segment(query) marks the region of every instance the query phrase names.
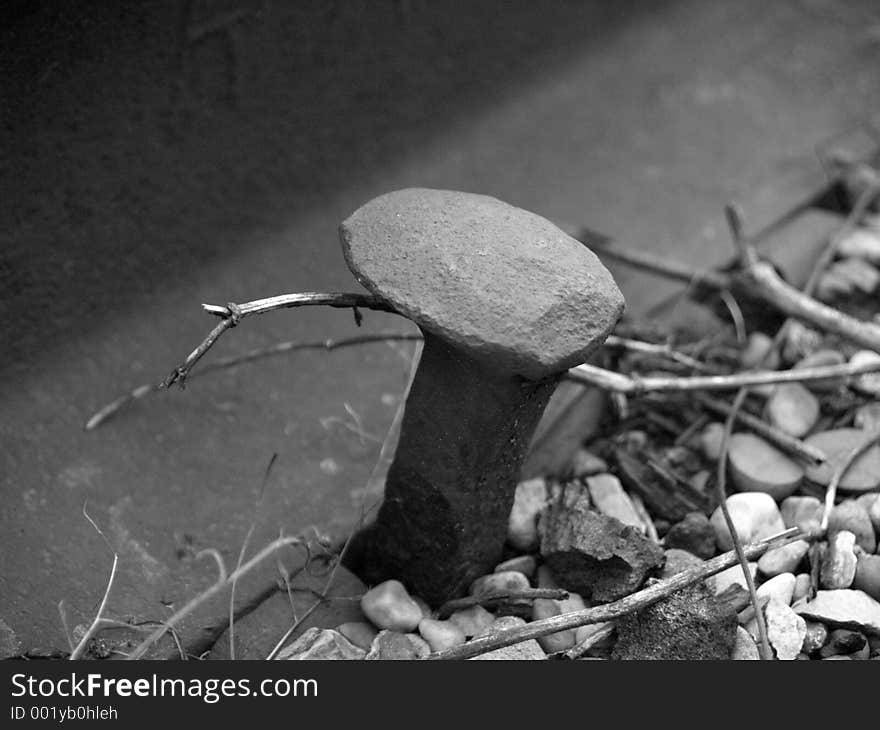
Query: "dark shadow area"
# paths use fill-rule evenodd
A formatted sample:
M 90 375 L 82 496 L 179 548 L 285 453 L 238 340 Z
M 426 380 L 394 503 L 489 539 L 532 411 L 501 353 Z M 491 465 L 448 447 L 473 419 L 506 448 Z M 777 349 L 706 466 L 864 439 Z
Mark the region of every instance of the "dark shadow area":
M 486 1 L 462 3 L 336 1 L 298 2 L 93 2 L 13 2 L 0 12 L 0 74 L 3 80 L 2 105 L 0 317 L 5 322 L 0 372 L 15 373 L 55 344 L 147 303 L 166 287 L 186 285 L 194 270 L 236 250 L 242 233 L 257 225 L 287 220 L 410 154 L 457 121 L 506 97 L 522 84 L 614 33 L 638 12 L 661 12 L 662 3 L 561 1 L 552 3 Z

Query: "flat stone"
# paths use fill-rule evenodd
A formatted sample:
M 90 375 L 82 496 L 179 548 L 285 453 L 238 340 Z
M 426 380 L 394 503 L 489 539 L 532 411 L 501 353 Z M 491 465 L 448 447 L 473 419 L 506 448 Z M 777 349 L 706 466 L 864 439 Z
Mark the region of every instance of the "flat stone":
M 855 575 L 853 582 L 853 588 L 861 590 L 876 600 L 880 601 L 880 555 L 874 555 L 862 554 L 858 556 Z
M 352 643 L 338 631 L 313 627 L 306 631 L 293 642 L 282 649 L 277 655 L 276 660 L 359 660 L 365 658 L 365 651 Z
M 820 567 L 820 585 L 824 588 L 830 590 L 849 588 L 852 584 L 855 575 L 857 560 L 854 550 L 855 544 L 855 536 L 851 532 L 843 530 L 837 533 L 823 552 Z
M 735 529 L 743 545 L 773 535 L 786 530 L 774 498 L 765 492 L 743 492 L 729 496 L 726 503 Z M 710 521 L 715 531 L 717 545 L 721 551 L 733 550 L 733 542 L 720 506 L 712 514 Z
M 472 660 L 508 660 L 512 661 L 531 660 L 546 660 L 546 654 L 536 640 L 532 639 L 476 656 Z M 498 619 L 480 635 L 474 638 L 524 625 L 526 623 L 522 618 L 511 616 L 505 616 Z
M 387 193 L 366 203 L 339 225 L 344 257 L 358 281 L 372 293 L 382 296 L 399 312 L 446 341 L 463 345 L 477 358 L 492 363 L 493 368 L 536 381 L 586 361 L 590 353 L 608 334 L 623 312 L 624 300 L 610 273 L 592 251 L 544 218 L 491 197 L 455 191 L 412 188 Z
M 714 556 L 716 552 L 716 536 L 715 529 L 708 518 L 702 512 L 693 512 L 686 515 L 684 519 L 673 525 L 665 535 L 664 544 L 667 548 L 676 548 L 685 550 L 703 559 L 708 559 Z
M 361 608 L 365 616 L 375 625 L 379 628 L 404 633 L 414 631 L 423 617 L 422 609 L 411 597 L 401 582 L 394 580 L 388 580 L 367 591 L 361 598 Z
M 543 477 L 539 477 L 519 483 L 516 487 L 513 506 L 509 518 L 507 534 L 507 540 L 510 545 L 518 550 L 529 551 L 538 546 L 538 537 L 537 524 L 539 516 L 546 506 L 548 495 L 546 482 Z
M 776 385 L 765 405 L 765 416 L 768 422 L 780 430 L 796 438 L 800 438 L 810 432 L 817 422 L 820 414 L 820 405 L 816 396 L 800 383 L 783 383 Z
M 541 534 L 541 554 L 560 586 L 596 602 L 610 602 L 633 592 L 641 586 L 649 571 L 663 564 L 663 550 L 635 528 L 624 524 L 614 518 L 591 511 L 583 499 L 567 506 L 564 500 L 558 500 L 543 514 L 539 527 Z
M 867 373 L 853 377 L 851 383 L 851 387 L 862 394 L 875 396 L 880 394 L 880 372 L 874 372 L 872 373 Z M 870 350 L 861 350 L 854 353 L 850 358 L 850 364 L 854 366 L 863 365 L 874 363 L 880 363 L 880 354 Z
M 757 435 L 746 432 L 733 434 L 729 442 L 728 460 L 731 478 L 734 485 L 740 492 L 764 492 L 778 501 L 792 494 L 800 485 L 804 472 L 802 467 L 779 450 Z
M 780 512 L 785 528 L 797 527 L 802 530 L 808 530 L 814 526 L 818 526 L 822 518 L 824 505 L 818 498 L 810 496 L 790 496 L 783 500 L 780 506 Z
M 413 633 L 405 633 L 389 630 L 381 630 L 373 641 L 371 648 L 364 658 L 368 660 L 412 660 L 423 659 L 431 653 L 430 646 L 423 638 Z
M 808 467 L 806 471 L 806 479 L 826 487 L 837 470 L 847 459 L 850 452 L 867 438 L 865 431 L 853 428 L 841 428 L 814 434 L 805 439 L 806 443 L 826 453 L 827 461 L 821 464 Z M 843 491 L 861 492 L 876 489 L 880 484 L 880 447 L 875 445 L 862 454 L 847 470 L 840 482 L 838 488 Z
M 785 603 L 773 596 L 769 601 L 764 609 L 768 639 L 778 659 L 783 660 L 794 660 L 801 651 L 806 633 L 806 621 L 796 613 Z
M 827 538 L 830 542 L 839 531 L 846 530 L 854 534 L 857 545 L 868 554 L 876 551 L 877 542 L 872 523 L 868 512 L 862 504 L 855 500 L 849 499 L 841 502 L 833 507 L 829 515 L 828 521 Z
M 775 599 L 787 606 L 791 603 L 796 581 L 795 575 L 791 573 L 783 573 L 767 580 L 757 588 L 756 593 L 759 599 L 765 597 Z
M 880 636 L 880 603 L 861 590 L 849 589 L 839 590 L 819 590 L 813 600 L 799 602 L 793 606 L 795 611 L 806 618 L 836 627 L 853 629 L 868 634 Z
M 635 509 L 629 497 L 616 477 L 610 474 L 599 474 L 586 478 L 586 481 L 593 507 L 601 513 L 618 520 L 624 524 L 633 526 L 644 532 L 644 526 Z
M 771 578 L 782 574 L 793 573 L 806 555 L 809 550 L 810 544 L 802 539 L 777 548 L 769 550 L 758 560 L 758 569 L 763 575 Z
M 705 586 L 696 583 L 646 608 L 617 620 L 618 639 L 611 658 L 621 660 L 716 660 L 729 658 L 736 642 L 736 614 L 727 606 L 717 601 Z
M 741 626 L 737 626 L 734 646 L 731 652 L 730 660 L 760 660 L 760 655 L 756 643 L 750 633 Z

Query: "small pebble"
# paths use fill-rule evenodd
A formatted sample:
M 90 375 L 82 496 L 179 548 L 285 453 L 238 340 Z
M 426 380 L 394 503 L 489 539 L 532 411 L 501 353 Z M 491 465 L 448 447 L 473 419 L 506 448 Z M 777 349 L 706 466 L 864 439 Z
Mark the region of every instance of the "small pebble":
M 822 558 L 820 569 L 820 584 L 822 588 L 829 590 L 847 589 L 851 586 L 855 575 L 857 560 L 854 550 L 855 546 L 855 535 L 849 531 L 843 530 L 836 534 L 833 540 L 829 542 Z
M 774 343 L 773 338 L 762 332 L 756 332 L 749 333 L 745 347 L 740 354 L 740 363 L 744 369 L 751 369 L 774 370 L 779 367 L 779 357 L 773 351 Z
M 868 227 L 860 227 L 852 230 L 838 242 L 837 251 L 841 256 L 849 258 L 857 258 L 876 263 L 880 263 L 880 234 Z
M 490 628 L 495 620 L 495 616 L 487 610 L 481 606 L 477 605 L 457 611 L 450 615 L 448 621 L 458 627 L 468 639 L 480 635 Z
M 809 595 L 811 588 L 811 576 L 807 573 L 800 573 L 796 575 L 796 583 L 792 598 L 792 605 L 797 602 L 805 598 Z
M 803 467 L 776 448 L 755 434 L 743 432 L 734 434 L 729 441 L 728 462 L 732 482 L 740 492 L 763 492 L 769 495 L 775 500 L 781 500 L 790 495 L 800 486 L 804 473 Z
M 505 571 L 485 575 L 478 578 L 472 583 L 470 590 L 470 595 L 478 597 L 497 592 L 509 592 L 520 591 L 530 588 L 530 583 L 527 577 L 522 573 L 518 571 Z
M 415 630 L 423 617 L 422 610 L 419 606 L 410 596 L 403 584 L 395 580 L 388 580 L 367 591 L 361 598 L 361 608 L 365 616 L 375 625 L 381 629 L 386 629 L 405 633 Z
M 610 474 L 600 474 L 585 478 L 592 502 L 596 510 L 610 517 L 617 519 L 624 524 L 633 526 L 644 532 L 644 526 L 635 509 L 629 497 L 616 477 Z
M 575 452 L 572 458 L 571 467 L 571 471 L 574 478 L 583 478 L 608 471 L 608 466 L 605 461 L 588 450 L 582 448 Z
M 876 395 L 880 394 L 880 372 L 868 373 L 854 377 L 851 382 L 851 387 L 855 390 L 866 395 Z M 874 363 L 880 364 L 880 354 L 870 350 L 860 350 L 853 354 L 849 361 L 852 366 Z
M 829 632 L 825 625 L 819 622 L 806 621 L 806 631 L 802 649 L 803 652 L 810 654 L 820 649 L 824 646 L 828 639 Z
M 792 610 L 788 605 L 772 596 L 764 609 L 768 639 L 779 660 L 794 660 L 800 652 L 803 645 L 806 632 L 806 621 Z
M 537 642 L 533 639 L 476 656 L 472 660 L 546 660 L 546 654 Z M 524 625 L 526 623 L 522 618 L 511 616 L 497 618 L 484 632 L 483 635 Z
M 855 576 L 853 582 L 853 588 L 861 590 L 876 600 L 880 601 L 880 555 L 862 554 L 858 556 Z
M 665 559 L 665 563 L 659 574 L 660 579 L 665 579 L 704 562 L 702 559 L 685 550 L 674 548 L 669 548 L 664 551 Z
M 796 579 L 795 575 L 791 573 L 783 573 L 767 580 L 757 588 L 756 592 L 758 599 L 766 597 L 777 600 L 783 603 L 787 606 L 791 604 L 793 593 L 795 587 Z
M 700 437 L 700 447 L 706 459 L 711 462 L 715 462 L 720 458 L 721 448 L 725 427 L 723 423 L 717 422 L 710 422 L 703 430 Z
M 466 638 L 464 633 L 459 626 L 452 622 L 425 618 L 419 624 L 418 629 L 420 634 L 434 652 L 441 651 L 465 643 Z
M 823 503 L 817 498 L 809 496 L 790 496 L 781 502 L 780 511 L 785 528 L 797 527 L 803 530 L 808 530 L 813 527 L 818 527 L 821 520 L 824 509 Z
M 708 518 L 702 512 L 693 512 L 686 515 L 683 520 L 673 525 L 666 534 L 664 545 L 669 549 L 674 548 L 685 550 L 702 559 L 708 559 L 714 556 L 716 551 L 716 542 L 715 529 Z
M 575 643 L 575 630 L 571 629 L 540 637 L 537 640 L 542 649 L 548 654 L 569 650 Z M 550 599 L 537 599 L 533 602 L 532 613 L 533 620 L 540 620 L 561 614 L 562 610 L 558 602 Z
M 830 542 L 840 530 L 847 530 L 855 535 L 856 543 L 863 550 L 868 553 L 873 553 L 876 549 L 876 538 L 870 516 L 862 504 L 855 500 L 849 499 L 843 501 L 832 508 L 828 520 L 827 538 Z
M 793 365 L 793 369 L 799 369 L 843 365 L 846 361 L 842 354 L 837 350 L 821 349 L 809 355 Z M 844 377 L 807 381 L 802 384 L 811 391 L 822 392 L 836 390 L 847 383 L 847 379 Z
M 733 523 L 740 540 L 744 544 L 776 534 L 786 530 L 774 498 L 763 492 L 743 492 L 729 496 L 726 503 Z M 729 551 L 734 547 L 720 505 L 712 514 L 710 521 L 715 531 L 717 545 L 721 551 Z
M 851 258 L 843 258 L 832 265 L 828 272 L 837 275 L 850 282 L 855 289 L 869 295 L 874 292 L 880 282 L 880 271 L 870 264 L 862 260 Z
M 538 546 L 538 531 L 537 524 L 539 516 L 546 506 L 548 495 L 546 481 L 542 478 L 536 478 L 519 483 L 516 487 L 513 506 L 509 517 L 507 539 L 510 545 L 519 550 L 526 552 L 533 550 Z
M 741 626 L 737 626 L 735 642 L 730 658 L 732 660 L 760 660 L 760 655 L 756 644 L 751 634 Z
M 880 431 L 880 401 L 874 401 L 857 407 L 854 416 L 854 426 L 865 431 Z
M 494 572 L 498 573 L 512 571 L 520 572 L 528 578 L 532 578 L 536 572 L 537 566 L 537 562 L 535 557 L 531 555 L 521 555 L 502 562 L 496 566 Z
M 358 622 L 348 622 L 335 627 L 337 631 L 348 639 L 351 643 L 365 651 L 369 650 L 373 641 L 378 633 L 378 630 L 370 623 L 360 621 Z
M 795 437 L 800 438 L 810 432 L 817 422 L 820 414 L 820 405 L 818 399 L 809 390 L 799 383 L 782 383 L 775 387 L 765 406 L 765 416 L 769 423 L 785 433 Z
M 810 544 L 803 540 L 798 540 L 781 547 L 769 550 L 758 560 L 758 570 L 764 575 L 771 578 L 785 573 L 793 573 L 806 555 L 809 550 Z

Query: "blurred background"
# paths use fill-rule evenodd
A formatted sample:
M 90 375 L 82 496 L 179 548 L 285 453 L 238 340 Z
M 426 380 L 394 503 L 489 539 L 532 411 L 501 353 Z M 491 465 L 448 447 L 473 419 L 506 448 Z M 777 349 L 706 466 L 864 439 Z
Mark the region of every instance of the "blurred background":
M 332 352 L 303 352 L 240 366 L 142 401 L 91 433 L 82 431 L 86 419 L 105 403 L 139 385 L 160 381 L 215 324 L 199 304 L 244 301 L 292 291 L 358 290 L 341 257 L 335 226 L 377 194 L 412 185 L 486 193 L 563 223 L 584 224 L 625 244 L 706 266 L 724 262 L 732 252 L 718 213 L 727 201 L 746 198 L 761 186 L 767 208 L 785 200 L 787 182 L 817 166 L 815 147 L 833 136 L 880 121 L 880 6 L 873 0 L 748 0 L 428 2 L 424 0 L 191 0 L 50 2 L 13 0 L 0 5 L 0 528 L 0 654 L 67 647 L 56 604 L 64 600 L 71 626 L 90 621 L 106 584 L 112 553 L 82 514 L 84 504 L 121 558 L 110 614 L 158 619 L 213 579 L 212 568 L 191 558 L 194 550 L 215 546 L 233 563 L 255 511 L 263 472 L 273 453 L 279 457 L 258 514 L 252 546 L 311 524 L 346 522 L 354 513 L 405 385 L 412 348 L 385 344 Z M 356 333 L 351 312 L 312 309 L 275 313 L 247 321 L 224 338 L 208 359 L 290 339 L 317 340 Z M 613 269 L 635 318 L 671 291 L 666 284 L 622 268 Z M 365 313 L 365 331 L 412 331 L 396 317 Z

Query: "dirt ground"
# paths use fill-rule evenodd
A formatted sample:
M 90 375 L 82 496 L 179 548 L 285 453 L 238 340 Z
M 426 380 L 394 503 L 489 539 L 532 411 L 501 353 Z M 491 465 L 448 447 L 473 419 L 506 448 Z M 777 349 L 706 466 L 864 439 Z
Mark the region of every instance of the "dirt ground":
M 336 223 L 376 194 L 412 184 L 489 193 L 553 219 L 588 225 L 625 242 L 707 265 L 729 257 L 727 234 L 715 223 L 722 204 L 815 161 L 813 147 L 831 136 L 880 119 L 880 8 L 870 0 L 599 2 L 472 2 L 455 7 L 421 0 L 325 2 L 83 2 L 68 5 L 20 0 L 0 8 L 0 247 L 0 486 L 0 647 L 6 652 L 67 647 L 57 605 L 63 599 L 71 626 L 88 622 L 103 593 L 112 555 L 82 514 L 84 504 L 120 556 L 120 572 L 110 599 L 111 615 L 159 619 L 213 579 L 210 566 L 192 559 L 193 548 L 216 547 L 233 562 L 256 509 L 261 476 L 273 453 L 279 457 L 259 512 L 253 546 L 308 525 L 348 520 L 355 511 L 407 377 L 411 349 L 382 345 L 332 353 L 303 353 L 239 367 L 144 401 L 92 433 L 81 426 L 98 407 L 134 386 L 161 379 L 213 325 L 199 303 L 241 301 L 295 290 L 355 290 L 336 239 Z M 230 332 L 214 354 L 230 354 L 284 339 L 321 339 L 354 333 L 350 312 L 302 311 L 270 314 Z M 669 290 L 642 276 L 614 269 L 635 316 Z M 367 315 L 367 331 L 406 329 L 392 316 Z

